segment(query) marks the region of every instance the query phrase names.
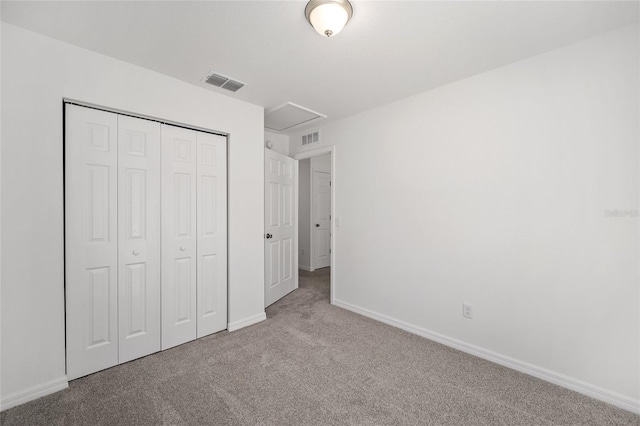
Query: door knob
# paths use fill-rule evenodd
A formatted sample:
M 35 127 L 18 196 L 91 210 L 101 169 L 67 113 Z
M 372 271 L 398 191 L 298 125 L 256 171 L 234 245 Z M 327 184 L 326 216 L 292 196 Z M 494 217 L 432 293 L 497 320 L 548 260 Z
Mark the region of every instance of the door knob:
M 133 249 L 132 254 L 136 256 L 139 255 L 139 251 L 138 250 L 134 250 Z
M 187 249 L 183 246 L 180 246 L 180 251 L 184 251 Z
M 273 237 L 272 234 L 267 233 L 266 235 L 266 239 L 271 239 Z
M 320 224 L 317 224 L 314 226 L 319 227 L 320 227 Z

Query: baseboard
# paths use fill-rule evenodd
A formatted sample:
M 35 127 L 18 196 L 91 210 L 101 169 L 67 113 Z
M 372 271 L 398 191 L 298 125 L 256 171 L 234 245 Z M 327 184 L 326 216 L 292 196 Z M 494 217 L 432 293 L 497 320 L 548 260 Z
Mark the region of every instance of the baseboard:
M 334 300 L 334 305 L 404 330 L 409 332 L 495 363 L 538 378 L 565 388 L 569 389 L 640 415 L 640 399 L 635 399 L 557 372 L 522 361 L 451 337 L 404 322 L 340 300 Z
M 228 332 L 232 332 L 240 329 L 260 322 L 266 320 L 266 313 L 262 311 L 262 313 L 249 317 L 236 321 L 228 323 Z
M 298 268 L 308 272 L 314 272 L 314 269 L 310 267 L 305 265 L 300 265 L 299 263 Z
M 62 376 L 62 377 L 28 388 L 22 391 L 16 392 L 5 397 L 4 396 L 0 402 L 0 411 L 2 411 L 53 393 L 68 388 L 68 380 L 66 376 Z

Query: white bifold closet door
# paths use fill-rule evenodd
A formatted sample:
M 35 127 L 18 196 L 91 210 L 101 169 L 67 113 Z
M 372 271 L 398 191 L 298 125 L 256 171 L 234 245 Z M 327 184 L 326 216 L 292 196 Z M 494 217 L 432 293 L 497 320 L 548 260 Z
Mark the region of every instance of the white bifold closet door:
M 67 376 L 72 379 L 158 351 L 160 345 L 160 124 L 153 122 L 82 107 L 66 105 L 65 184 L 67 331 Z
M 227 316 L 226 271 L 226 141 L 224 137 L 168 125 L 162 125 L 162 295 L 162 348 L 166 349 L 224 329 Z
M 226 137 L 200 132 L 196 132 L 197 162 L 197 227 L 197 337 L 199 338 L 227 328 L 227 208 Z
M 118 364 L 118 312 L 117 289 L 118 266 L 117 209 L 117 115 L 96 110 L 69 105 L 66 108 L 65 184 L 66 317 L 67 377 L 73 379 Z
M 225 137 L 90 108 L 66 104 L 65 109 L 65 264 L 67 377 L 73 379 L 171 347 L 227 328 L 227 220 L 226 141 Z
M 123 363 L 160 350 L 161 346 L 160 307 L 161 290 L 160 257 L 160 123 L 141 119 L 118 115 L 118 300 L 119 322 L 119 363 Z

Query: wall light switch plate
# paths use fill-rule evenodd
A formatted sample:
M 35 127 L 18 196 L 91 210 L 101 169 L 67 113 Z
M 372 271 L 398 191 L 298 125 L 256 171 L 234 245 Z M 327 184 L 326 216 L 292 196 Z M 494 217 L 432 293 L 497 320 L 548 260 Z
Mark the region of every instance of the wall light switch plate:
M 463 316 L 466 318 L 472 319 L 473 317 L 473 307 L 471 304 L 463 303 Z
M 341 225 L 341 219 L 340 217 L 336 217 L 335 220 L 335 225 L 336 227 L 340 227 Z

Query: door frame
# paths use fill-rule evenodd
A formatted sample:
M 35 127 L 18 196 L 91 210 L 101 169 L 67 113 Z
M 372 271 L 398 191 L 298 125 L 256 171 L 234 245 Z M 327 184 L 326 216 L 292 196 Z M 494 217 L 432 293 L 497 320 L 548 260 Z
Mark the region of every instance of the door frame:
M 326 146 L 298 153 L 292 157 L 296 160 L 302 160 L 327 154 L 331 154 L 331 180 L 332 184 L 331 191 L 331 220 L 330 231 L 331 235 L 330 242 L 330 247 L 331 251 L 330 256 L 330 303 L 335 305 L 335 294 L 336 282 L 335 278 L 336 254 L 335 246 L 336 238 L 335 226 L 336 218 L 336 207 L 335 196 L 337 185 L 336 172 L 336 150 L 335 146 Z M 298 238 L 297 232 L 295 237 Z M 297 242 L 298 246 L 299 248 L 299 242 Z

